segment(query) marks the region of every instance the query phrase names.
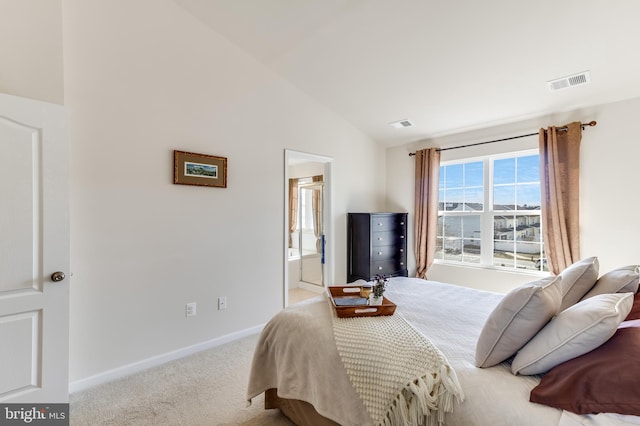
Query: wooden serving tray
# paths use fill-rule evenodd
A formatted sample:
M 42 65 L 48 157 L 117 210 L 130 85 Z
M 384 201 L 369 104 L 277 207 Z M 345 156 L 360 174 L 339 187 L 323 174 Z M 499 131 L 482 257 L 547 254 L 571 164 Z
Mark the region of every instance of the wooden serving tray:
M 379 306 L 359 305 L 355 303 L 360 299 L 360 287 L 356 286 L 329 286 L 328 289 L 332 304 L 339 318 L 393 315 L 396 308 L 395 304 L 385 297 L 383 297 L 383 304 Z M 355 301 L 353 305 L 348 304 L 349 297 Z M 339 299 L 339 304 L 335 304 L 337 299 Z

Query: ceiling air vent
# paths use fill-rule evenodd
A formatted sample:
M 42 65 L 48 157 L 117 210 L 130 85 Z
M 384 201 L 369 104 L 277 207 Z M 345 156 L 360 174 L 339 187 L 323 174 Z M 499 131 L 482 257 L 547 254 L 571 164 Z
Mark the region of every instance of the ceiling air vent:
M 404 128 L 413 126 L 413 123 L 407 119 L 403 119 L 395 122 L 389 123 L 389 125 L 395 128 Z
M 550 91 L 552 92 L 580 85 L 589 83 L 591 81 L 589 71 L 585 71 L 580 73 L 549 81 L 547 83 Z

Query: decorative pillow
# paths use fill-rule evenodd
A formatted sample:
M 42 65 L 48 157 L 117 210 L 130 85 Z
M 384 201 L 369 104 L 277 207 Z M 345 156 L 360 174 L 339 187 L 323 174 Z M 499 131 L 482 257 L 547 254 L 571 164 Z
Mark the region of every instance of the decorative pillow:
M 599 263 L 597 257 L 590 257 L 577 262 L 568 267 L 559 274 L 562 278 L 562 301 L 560 311 L 562 311 L 578 302 L 594 285 L 598 279 L 599 267 Z
M 517 287 L 506 294 L 489 316 L 480 334 L 476 347 L 476 367 L 490 367 L 496 365 L 510 357 L 537 333 L 552 317 L 558 313 L 561 301 L 561 278 L 557 276 L 552 276 Z
M 610 340 L 591 352 L 563 363 L 551 369 L 531 392 L 530 401 L 570 411 L 579 414 L 585 414 L 605 412 L 640 416 L 640 339 L 640 328 L 636 327 L 618 328 Z
M 561 312 L 553 319 L 532 339 L 516 354 L 511 366 L 513 374 L 529 375 L 545 373 L 553 367 L 561 363 L 591 351 L 609 340 L 621 323 L 630 312 L 634 299 L 634 293 L 615 293 L 598 295 L 580 302 Z
M 639 269 L 638 265 L 632 265 L 620 268 L 608 272 L 599 278 L 594 286 L 582 299 L 583 300 L 599 294 L 631 292 L 635 294 L 638 290 L 640 277 Z

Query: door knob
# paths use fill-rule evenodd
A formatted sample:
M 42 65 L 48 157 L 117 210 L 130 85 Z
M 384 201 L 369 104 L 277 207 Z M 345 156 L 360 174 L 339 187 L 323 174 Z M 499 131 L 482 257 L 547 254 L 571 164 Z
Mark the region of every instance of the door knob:
M 56 271 L 58 272 L 54 272 L 51 276 L 51 280 L 54 282 L 59 282 L 65 279 L 65 277 L 66 277 L 64 273 L 60 271 Z

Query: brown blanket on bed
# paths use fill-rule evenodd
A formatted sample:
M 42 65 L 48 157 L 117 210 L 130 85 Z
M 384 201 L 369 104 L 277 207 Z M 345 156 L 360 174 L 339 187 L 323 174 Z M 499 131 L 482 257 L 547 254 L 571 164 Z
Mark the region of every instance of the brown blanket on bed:
M 257 344 L 248 386 L 247 397 L 249 401 L 268 389 L 277 388 L 279 397 L 303 400 L 312 404 L 318 413 L 340 424 L 349 425 L 372 425 L 369 414 L 350 381 L 336 348 L 330 313 L 325 296 L 321 296 L 306 303 L 298 304 L 288 308 L 275 315 L 265 327 Z
M 418 418 L 428 414 L 427 424 L 443 423 L 445 412 L 453 411 L 453 397 L 464 398 L 454 372 L 440 351 L 428 340 L 399 316 L 337 319 L 328 300 L 323 295 L 309 303 L 294 306 L 280 312 L 268 323 L 263 331 L 255 351 L 248 389 L 248 400 L 269 389 L 277 388 L 278 397 L 302 400 L 311 403 L 318 413 L 341 424 L 356 425 L 387 424 L 394 425 L 423 424 Z

